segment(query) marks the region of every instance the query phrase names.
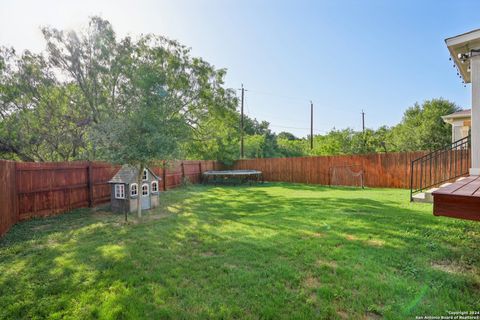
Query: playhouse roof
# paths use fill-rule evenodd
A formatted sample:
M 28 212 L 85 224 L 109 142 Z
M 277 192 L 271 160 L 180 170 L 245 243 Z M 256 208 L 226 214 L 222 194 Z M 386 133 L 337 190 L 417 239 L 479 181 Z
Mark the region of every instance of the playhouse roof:
M 109 182 L 110 183 L 126 183 L 128 184 L 137 182 L 138 173 L 138 169 L 132 166 L 128 165 L 123 165 L 121 168 Z M 156 180 L 161 180 L 160 178 L 153 173 L 153 171 L 148 168 L 146 168 L 152 176 L 156 178 Z

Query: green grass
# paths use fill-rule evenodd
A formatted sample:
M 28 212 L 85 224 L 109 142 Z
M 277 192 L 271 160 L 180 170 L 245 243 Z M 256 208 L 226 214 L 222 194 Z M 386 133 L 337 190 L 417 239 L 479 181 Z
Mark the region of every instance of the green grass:
M 185 319 L 195 318 L 302 319 L 306 318 L 341 319 L 411 319 L 418 315 L 446 315 L 448 311 L 476 311 L 480 305 L 480 223 L 433 216 L 431 205 L 409 203 L 407 190 L 332 188 L 306 185 L 278 183 L 247 187 L 192 187 L 167 192 L 161 195 L 162 206 L 146 214 L 142 221 L 132 218 L 130 224 L 124 225 L 121 216 L 102 211 L 79 210 L 56 217 L 34 220 L 17 225 L 0 242 L 0 318 L 10 319 L 29 318 L 70 318 L 81 319 L 98 318 Z

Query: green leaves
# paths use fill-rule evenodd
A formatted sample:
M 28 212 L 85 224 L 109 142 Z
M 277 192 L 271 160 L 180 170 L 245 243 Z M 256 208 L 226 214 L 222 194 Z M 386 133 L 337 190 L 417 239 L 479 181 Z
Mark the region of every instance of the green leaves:
M 92 17 L 84 32 L 66 31 L 48 27 L 42 28 L 47 50 L 38 56 L 27 51 L 18 58 L 12 49 L 0 49 L 0 150 L 3 157 L 8 157 L 39 161 L 72 160 L 81 158 L 123 161 L 146 161 L 153 157 L 190 157 L 199 155 L 206 158 L 232 158 L 232 143 L 237 143 L 233 134 L 239 128 L 235 120 L 236 99 L 233 91 L 223 88 L 225 69 L 217 70 L 203 59 L 190 57 L 190 49 L 176 42 L 157 35 L 144 35 L 134 41 L 129 36 L 118 40 L 110 23 L 100 17 Z M 218 144 L 218 150 L 212 154 L 211 147 L 205 148 L 196 141 L 204 141 L 208 144 Z
M 240 156 L 240 118 L 235 90 L 226 88 L 224 84 L 226 70 L 216 68 L 201 58 L 192 56 L 188 47 L 158 35 L 149 34 L 133 39 L 129 37 L 118 39 L 111 24 L 100 17 L 93 17 L 82 32 L 60 30 L 48 27 L 42 28 L 47 50 L 39 54 L 26 51 L 18 56 L 13 49 L 0 48 L 0 157 L 7 158 L 40 161 L 87 159 L 100 159 L 118 162 L 150 161 L 155 158 L 215 159 L 230 164 Z M 393 128 L 384 127 L 359 133 L 349 128 L 315 136 L 312 151 L 307 138 L 299 139 L 288 133 L 275 134 L 270 130 L 268 122 L 244 117 L 245 153 L 246 157 L 272 157 L 422 150 L 436 149 L 450 142 L 450 127 L 440 118 L 459 109 L 452 103 L 443 99 L 434 99 L 414 106 L 406 111 L 401 123 Z
M 390 138 L 392 143 L 397 151 L 433 150 L 444 147 L 451 143 L 451 127 L 442 120 L 441 116 L 450 114 L 460 110 L 455 104 L 444 99 L 440 98 L 425 101 L 422 105 L 416 104 L 412 107 L 406 110 L 402 122 L 393 128 Z

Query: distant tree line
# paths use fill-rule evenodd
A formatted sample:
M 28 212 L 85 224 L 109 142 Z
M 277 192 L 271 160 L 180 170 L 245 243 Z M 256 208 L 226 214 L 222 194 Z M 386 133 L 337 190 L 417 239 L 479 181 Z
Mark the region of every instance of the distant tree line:
M 441 116 L 449 114 L 460 110 L 455 104 L 444 99 L 433 99 L 420 104 L 416 104 L 406 110 L 400 123 L 392 127 L 383 126 L 375 130 L 367 129 L 363 132 L 354 130 L 350 128 L 342 129 L 334 129 L 323 135 L 314 135 L 314 149 L 310 148 L 310 138 L 298 138 L 288 132 L 282 132 L 274 135 L 268 128 L 268 122 L 257 123 L 252 122 L 257 129 L 253 130 L 247 128 L 248 135 L 245 140 L 245 155 L 250 158 L 261 157 L 288 157 L 314 155 L 333 155 L 407 151 L 433 150 L 447 146 L 451 143 L 451 127 L 442 120 Z
M 216 159 L 230 164 L 239 157 L 240 131 L 240 115 L 238 111 L 238 100 L 233 90 L 225 87 L 224 81 L 226 70 L 216 68 L 202 59 L 191 56 L 189 48 L 161 36 L 147 35 L 118 39 L 110 23 L 103 19 L 94 16 L 85 30 L 81 32 L 42 28 L 47 50 L 39 53 L 27 51 L 19 54 L 12 48 L 0 47 L 0 158 L 29 161 L 105 160 L 132 163 L 137 159 L 143 164 L 151 162 L 153 158 Z M 443 99 L 432 99 L 408 108 L 399 125 L 360 132 L 349 129 L 333 129 L 325 135 L 314 135 L 314 148 L 310 149 L 309 138 L 299 138 L 288 132 L 273 133 L 268 122 L 245 117 L 245 157 L 252 158 L 352 154 L 402 151 L 433 150 L 450 144 L 451 128 L 441 120 L 441 116 L 460 110 L 455 104 Z

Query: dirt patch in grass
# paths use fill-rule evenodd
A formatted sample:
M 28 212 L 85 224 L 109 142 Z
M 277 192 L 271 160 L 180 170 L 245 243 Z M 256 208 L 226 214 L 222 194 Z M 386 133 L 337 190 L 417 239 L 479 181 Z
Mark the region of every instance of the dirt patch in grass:
M 357 237 L 353 235 L 346 235 L 346 236 L 345 238 L 349 241 L 357 241 L 359 240 L 358 237 Z
M 349 317 L 348 313 L 342 310 L 339 310 L 338 309 L 337 314 L 339 317 L 339 318 L 344 320 L 349 319 Z
M 383 316 L 377 313 L 373 312 L 367 312 L 365 315 L 364 319 L 367 320 L 378 320 L 383 319 Z
M 225 262 L 224 267 L 231 270 L 238 269 L 238 265 L 234 264 L 226 263 Z
M 303 283 L 303 286 L 309 289 L 315 289 L 320 287 L 320 281 L 315 277 L 310 275 L 306 277 Z
M 322 266 L 326 266 L 335 270 L 337 269 L 338 265 L 336 261 L 332 261 L 323 259 L 319 259 L 316 261 L 316 265 L 321 267 Z
M 316 304 L 318 300 L 317 298 L 317 294 L 314 292 L 312 292 L 309 296 L 307 300 L 307 302 L 312 304 Z
M 365 242 L 370 245 L 372 246 L 381 247 L 383 247 L 385 245 L 385 241 L 380 239 L 370 239 Z
M 313 238 L 321 238 L 325 236 L 326 235 L 320 232 L 313 232 L 315 233 L 311 233 L 309 236 Z
M 462 273 L 466 270 L 462 266 L 455 262 L 449 261 L 436 261 L 431 263 L 431 265 L 433 269 L 442 271 L 448 273 L 453 274 L 457 274 Z

